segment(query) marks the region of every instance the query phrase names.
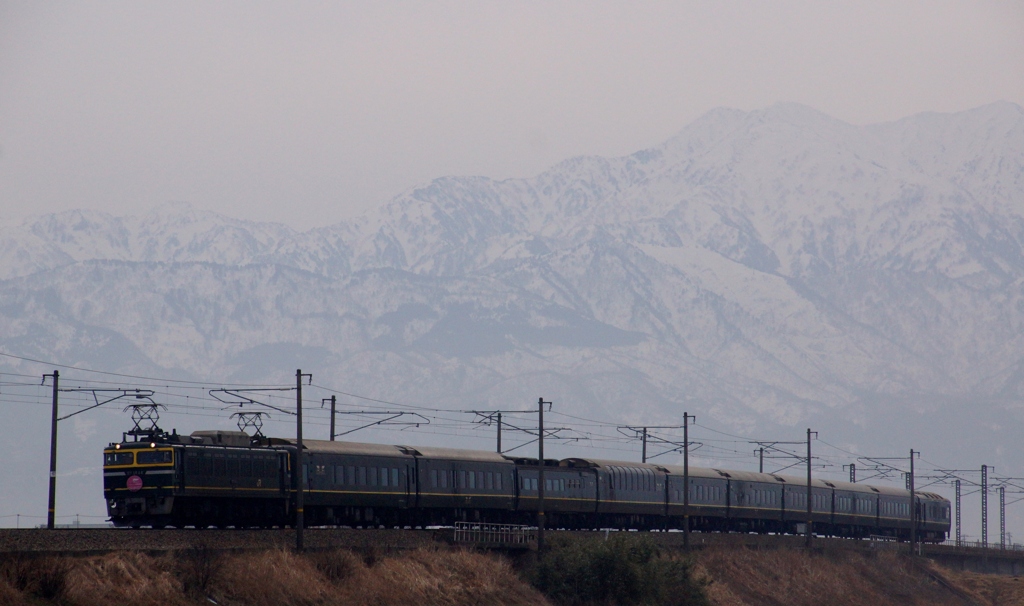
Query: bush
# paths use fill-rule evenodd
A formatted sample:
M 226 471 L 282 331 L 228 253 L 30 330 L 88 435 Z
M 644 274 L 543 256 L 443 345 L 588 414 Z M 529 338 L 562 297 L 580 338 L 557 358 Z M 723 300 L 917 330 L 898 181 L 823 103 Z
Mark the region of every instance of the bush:
M 539 559 L 530 574 L 532 584 L 556 603 L 569 606 L 594 604 L 688 606 L 702 606 L 709 603 L 704 589 L 709 582 L 693 579 L 691 559 L 664 556 L 649 537 L 642 535 L 620 535 L 608 540 L 592 539 L 556 541 Z
M 67 591 L 67 583 L 70 566 L 68 562 L 61 558 L 50 557 L 36 558 L 24 558 L 17 555 L 0 565 L 0 575 L 12 589 L 32 596 L 60 603 Z
M 333 549 L 328 551 L 314 552 L 308 553 L 307 557 L 327 580 L 334 582 L 341 582 L 350 578 L 360 567 L 360 559 L 349 550 Z
M 187 549 L 180 551 L 177 560 L 179 578 L 181 579 L 183 591 L 188 595 L 195 597 L 204 597 L 209 591 L 211 586 L 219 575 L 223 566 L 222 555 L 204 543 L 198 542 Z

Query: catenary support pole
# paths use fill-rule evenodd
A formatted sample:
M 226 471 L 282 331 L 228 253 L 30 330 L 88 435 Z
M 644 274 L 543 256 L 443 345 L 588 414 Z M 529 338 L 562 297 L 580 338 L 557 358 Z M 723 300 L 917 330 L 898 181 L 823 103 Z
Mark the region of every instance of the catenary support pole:
M 759 472 L 762 473 L 764 472 L 764 446 L 758 448 L 759 454 Z
M 690 537 L 690 516 L 689 503 L 690 487 L 689 476 L 688 453 L 689 449 L 688 430 L 688 425 L 690 418 L 695 421 L 695 417 L 684 411 L 684 439 L 683 450 L 684 454 L 683 487 L 684 546 L 684 549 L 689 549 Z
M 981 465 L 981 499 L 982 509 L 981 513 L 982 519 L 982 547 L 987 549 L 988 543 L 988 465 Z
M 538 528 L 537 541 L 538 553 L 542 552 L 544 548 L 544 538 L 546 522 L 544 507 L 545 484 L 544 437 L 544 431 L 543 418 L 544 406 L 546 403 L 541 396 L 538 401 L 538 501 L 537 524 Z
M 856 464 L 851 462 L 850 467 L 850 482 L 852 483 L 856 483 Z
M 813 533 L 813 526 L 812 507 L 813 503 L 812 480 L 812 455 L 811 438 L 812 432 L 810 428 L 807 429 L 807 496 L 807 522 L 805 543 L 807 548 L 811 548 Z
M 647 442 L 648 432 L 647 427 L 642 427 L 642 463 L 646 463 L 647 455 Z
M 330 430 L 330 441 L 335 441 L 336 429 L 336 395 L 332 395 L 330 399 L 331 401 L 331 407 Z
M 915 490 L 914 463 L 915 452 L 912 448 L 910 451 L 910 472 L 908 477 L 910 496 L 911 525 L 910 534 L 910 546 L 912 555 L 917 553 L 917 537 L 918 517 Z
M 304 451 L 303 441 L 302 390 L 302 378 L 307 377 L 311 378 L 311 374 L 303 374 L 300 369 L 296 369 L 296 469 L 292 472 L 297 474 L 296 515 L 296 552 L 302 552 L 304 548 L 304 497 L 306 478 L 303 459 Z
M 954 481 L 955 491 L 955 518 L 956 528 L 955 543 L 956 547 L 961 547 L 961 541 L 962 532 L 961 521 L 961 483 L 959 479 Z
M 1005 513 L 1005 486 L 999 486 L 1000 524 L 1000 549 L 1005 551 L 1006 547 Z
M 502 413 L 498 411 L 497 416 L 497 453 L 501 455 L 502 449 L 502 443 L 501 445 L 502 437 Z
M 47 520 L 47 528 L 52 530 L 55 526 L 56 471 L 58 410 L 59 378 L 59 372 L 55 369 L 52 374 L 44 375 L 44 377 L 52 377 L 53 382 L 50 449 L 49 484 Z

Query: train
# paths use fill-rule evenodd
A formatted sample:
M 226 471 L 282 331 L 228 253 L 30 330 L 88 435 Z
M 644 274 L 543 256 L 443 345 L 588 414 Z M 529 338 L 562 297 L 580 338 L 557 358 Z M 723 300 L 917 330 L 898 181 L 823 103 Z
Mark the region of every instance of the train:
M 463 449 L 314 440 L 303 440 L 304 525 L 310 526 L 391 527 L 409 528 L 450 525 L 458 521 L 533 525 L 537 518 L 542 467 L 544 488 L 543 506 L 547 528 L 582 529 L 681 530 L 687 522 L 691 531 L 801 534 L 807 531 L 807 479 L 788 475 L 583 458 L 540 459 Z M 207 430 L 184 435 L 175 432 L 128 436 L 104 449 L 104 496 L 110 521 L 117 527 L 269 528 L 295 525 L 298 481 L 295 440 L 251 435 L 242 431 Z M 887 537 L 902 541 L 911 538 L 911 507 L 916 508 L 916 539 L 926 542 L 943 542 L 951 526 L 949 500 L 928 491 L 914 492 L 891 487 L 818 479 L 811 480 L 811 529 L 815 534 L 848 538 Z

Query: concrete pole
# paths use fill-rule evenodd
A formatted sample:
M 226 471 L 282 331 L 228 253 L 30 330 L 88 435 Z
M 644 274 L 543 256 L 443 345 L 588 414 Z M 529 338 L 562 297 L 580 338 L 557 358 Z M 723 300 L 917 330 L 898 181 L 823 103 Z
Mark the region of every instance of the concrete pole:
M 59 372 L 55 369 L 51 375 L 44 375 L 44 377 L 51 376 L 53 380 L 50 450 L 49 483 L 48 505 L 47 516 L 47 529 L 54 529 L 55 525 L 56 470 L 57 446 L 58 405 L 59 381 Z

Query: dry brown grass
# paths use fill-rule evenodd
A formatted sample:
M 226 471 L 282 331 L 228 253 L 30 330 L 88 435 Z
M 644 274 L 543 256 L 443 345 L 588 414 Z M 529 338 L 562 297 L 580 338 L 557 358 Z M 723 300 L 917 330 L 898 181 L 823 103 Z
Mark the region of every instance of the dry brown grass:
M 974 598 L 975 603 L 994 606 L 1013 605 L 1024 605 L 1024 579 L 1017 577 L 1012 577 L 956 571 L 943 571 L 944 576 Z
M 523 583 L 505 560 L 471 552 L 418 550 L 398 557 L 369 558 L 346 551 L 313 554 L 301 557 L 285 551 L 266 552 L 228 558 L 220 577 L 212 586 L 210 593 L 220 604 L 244 604 L 256 606 L 335 604 L 445 606 L 496 605 L 520 606 L 545 603 L 544 598 Z
M 388 605 L 455 606 L 494 605 L 520 606 L 547 604 L 543 596 L 522 581 L 505 559 L 466 551 L 439 551 L 420 549 L 401 557 L 382 559 L 374 567 L 358 566 L 342 585 L 344 594 L 343 603 L 382 606 Z
M 13 587 L 4 579 L 0 579 L 0 605 L 7 606 L 21 606 L 27 604 L 22 593 Z
M 815 606 L 826 604 L 833 606 L 894 606 L 988 604 L 997 605 L 1024 604 L 1024 582 L 1008 577 L 953 572 L 921 559 L 914 560 L 892 552 L 868 553 L 849 551 L 809 554 L 801 550 L 778 550 L 710 549 L 698 555 L 698 569 L 714 581 L 707 591 L 715 606 Z
M 423 549 L 367 557 L 366 553 L 341 550 L 298 556 L 286 550 L 220 555 L 211 563 L 195 552 L 156 557 L 130 552 L 79 558 L 10 559 L 0 562 L 0 605 L 13 606 L 122 604 L 171 606 L 204 604 L 208 595 L 224 606 L 391 605 L 438 606 L 529 606 L 551 604 L 520 578 L 506 558 L 467 551 Z M 952 571 L 890 552 L 874 554 L 847 551 L 809 554 L 800 550 L 751 550 L 719 547 L 698 553 L 695 573 L 714 580 L 707 593 L 716 606 L 889 606 L 976 604 L 986 606 L 1024 604 L 1024 579 Z M 197 591 L 196 574 L 211 571 L 205 591 Z
M 71 606 L 118 604 L 173 606 L 206 603 L 209 596 L 222 605 L 270 606 L 357 605 L 473 606 L 477 605 L 520 606 L 548 604 L 544 598 L 520 579 L 506 559 L 472 552 L 421 550 L 377 558 L 343 550 L 299 556 L 285 550 L 218 556 L 211 566 L 200 552 L 187 552 L 156 558 L 140 553 L 124 552 L 86 558 L 52 558 L 8 561 L 0 576 L 0 606 L 52 604 Z M 213 570 L 204 591 L 196 581 L 202 570 Z M 46 584 L 59 582 L 60 595 L 45 595 Z
M 70 560 L 71 564 L 67 577 L 67 589 L 62 603 L 77 606 L 89 606 L 100 604 L 165 605 L 169 606 L 192 603 L 182 594 L 182 584 L 174 574 L 174 570 L 167 558 L 154 558 L 144 554 L 127 552 L 107 554 L 103 556 Z

